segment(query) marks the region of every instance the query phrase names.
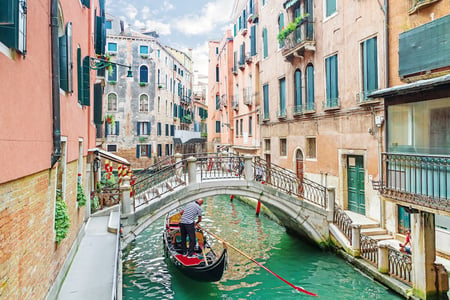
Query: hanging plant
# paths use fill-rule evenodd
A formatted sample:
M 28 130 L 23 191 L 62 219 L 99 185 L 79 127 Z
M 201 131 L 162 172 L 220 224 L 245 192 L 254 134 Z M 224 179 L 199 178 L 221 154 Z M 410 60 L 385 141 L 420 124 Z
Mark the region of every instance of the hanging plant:
M 107 115 L 105 119 L 107 123 L 112 125 L 113 127 L 115 124 L 114 116 L 112 115 Z
M 86 201 L 87 201 L 82 184 L 81 183 L 81 174 L 78 175 L 77 190 L 77 197 L 78 207 L 82 207 L 82 206 L 86 205 Z
M 66 203 L 65 202 L 62 198 L 60 190 L 59 192 L 58 190 L 56 195 L 55 210 L 55 226 L 54 226 L 56 234 L 55 240 L 58 245 L 65 237 L 66 237 L 69 230 L 70 224 L 70 220 Z
M 305 14 L 298 17 L 292 22 L 287 25 L 287 26 L 282 28 L 277 37 L 277 38 L 280 43 L 284 41 L 289 35 L 291 33 L 295 31 L 298 26 L 300 26 L 300 24 L 307 20 L 307 18 L 308 14 Z

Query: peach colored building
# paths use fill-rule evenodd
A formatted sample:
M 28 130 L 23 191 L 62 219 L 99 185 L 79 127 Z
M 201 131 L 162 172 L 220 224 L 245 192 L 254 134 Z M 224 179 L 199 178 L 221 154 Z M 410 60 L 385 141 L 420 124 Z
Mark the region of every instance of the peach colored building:
M 14 0 L 0 3 L 1 18 L 0 23 L 0 96 L 3 104 L 0 113 L 0 144 L 2 151 L 0 160 L 3 167 L 0 177 L 0 288 L 0 299 L 43 299 L 50 291 L 68 257 L 69 251 L 76 241 L 89 211 L 86 206 L 79 206 L 77 200 L 77 182 L 81 183 L 88 194 L 89 167 L 87 163 L 88 149 L 95 147 L 94 107 L 93 94 L 94 72 L 89 69 L 89 56 L 95 56 L 95 41 L 98 47 L 103 46 L 101 35 L 95 33 L 93 25 L 103 21 L 104 1 L 20 1 Z M 58 245 L 55 241 L 55 204 L 58 193 L 64 200 L 70 220 L 70 226 L 67 235 Z
M 233 42 L 230 30 L 228 30 L 220 42 L 209 42 L 209 52 L 208 93 L 208 150 L 213 152 L 229 150 L 231 145 L 233 145 L 234 132 L 233 121 L 235 113 L 232 108 L 233 79 L 231 74 L 233 63 L 232 57 L 233 53 Z

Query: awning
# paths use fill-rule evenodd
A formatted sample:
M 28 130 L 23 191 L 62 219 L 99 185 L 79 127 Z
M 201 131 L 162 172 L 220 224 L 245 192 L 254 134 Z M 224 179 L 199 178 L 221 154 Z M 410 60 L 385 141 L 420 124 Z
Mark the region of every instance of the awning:
M 288 0 L 286 1 L 285 1 L 283 5 L 284 6 L 284 10 L 285 9 L 291 8 L 290 7 L 300 1 L 298 0 Z
M 125 159 L 119 156 L 104 150 L 98 148 L 88 149 L 88 154 L 95 154 L 99 156 L 110 160 L 120 164 L 124 164 L 128 166 L 131 164 Z
M 403 85 L 397 86 L 375 91 L 368 94 L 368 98 L 379 98 L 390 97 L 400 95 L 405 95 L 427 90 L 431 90 L 441 86 L 450 84 L 450 74 L 447 75 L 425 80 L 421 80 L 411 83 Z

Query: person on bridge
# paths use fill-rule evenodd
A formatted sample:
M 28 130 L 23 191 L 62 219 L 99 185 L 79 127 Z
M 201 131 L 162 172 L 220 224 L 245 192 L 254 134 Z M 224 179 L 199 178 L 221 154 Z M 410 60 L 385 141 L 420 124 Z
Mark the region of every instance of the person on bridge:
M 194 248 L 196 243 L 195 232 L 195 226 L 201 222 L 202 216 L 202 211 L 201 206 L 205 201 L 201 198 L 193 202 L 187 204 L 182 212 L 181 211 L 182 216 L 179 225 L 181 236 L 181 242 L 182 252 L 184 256 L 186 253 L 186 237 L 189 236 L 189 247 L 187 252 L 187 256 L 189 257 L 193 256 L 194 252 Z M 198 218 L 197 222 L 194 224 L 196 216 Z
M 400 249 L 401 250 L 399 251 L 404 252 L 408 254 L 411 254 L 411 231 L 409 230 L 407 230 L 406 240 L 404 244 L 399 243 Z M 408 245 L 409 243 L 409 247 Z

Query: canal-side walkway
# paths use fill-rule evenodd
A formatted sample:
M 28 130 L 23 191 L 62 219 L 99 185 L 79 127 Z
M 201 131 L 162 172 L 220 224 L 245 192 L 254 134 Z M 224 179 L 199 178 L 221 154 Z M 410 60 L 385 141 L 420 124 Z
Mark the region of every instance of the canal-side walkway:
M 116 260 L 116 233 L 112 233 L 107 230 L 110 225 L 110 216 L 91 216 L 88 221 L 86 226 L 85 233 L 81 241 L 58 294 L 57 299 L 66 300 L 91 300 L 114 299 L 113 293 L 114 285 L 114 272 Z

